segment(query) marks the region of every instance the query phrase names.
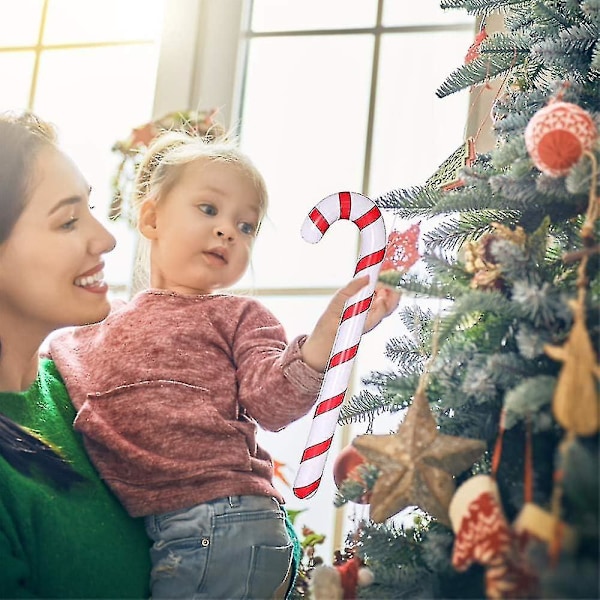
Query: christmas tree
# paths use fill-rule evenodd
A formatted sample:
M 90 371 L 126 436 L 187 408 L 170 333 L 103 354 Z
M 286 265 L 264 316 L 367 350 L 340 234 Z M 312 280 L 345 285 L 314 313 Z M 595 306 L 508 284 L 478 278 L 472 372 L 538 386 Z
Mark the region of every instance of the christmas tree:
M 363 389 L 342 408 L 341 424 L 371 421 L 383 412 L 408 411 L 396 434 L 358 436 L 352 443 L 366 463 L 341 485 L 337 503 L 370 501 L 370 519 L 353 532 L 352 549 L 374 573 L 373 584 L 357 590 L 358 598 L 480 598 L 489 597 L 600 598 L 599 565 L 598 343 L 600 335 L 600 303 L 598 199 L 600 144 L 600 0 L 442 0 L 442 8 L 466 10 L 478 17 L 482 27 L 463 63 L 440 84 L 439 97 L 493 81 L 501 84 L 491 112 L 495 144 L 491 152 L 477 152 L 477 140 L 468 140 L 430 179 L 417 188 L 391 190 L 375 202 L 405 220 L 437 223 L 421 239 L 423 270 L 382 271 L 381 279 L 418 298 L 439 298 L 443 309 L 434 312 L 420 307 L 418 301 L 401 311 L 406 331 L 390 338 L 386 353 L 394 364 L 394 372 L 376 372 L 365 379 Z M 422 509 L 412 526 L 400 526 L 387 520 L 409 505 Z M 505 30 L 487 35 L 485 22 L 496 13 L 503 15 Z

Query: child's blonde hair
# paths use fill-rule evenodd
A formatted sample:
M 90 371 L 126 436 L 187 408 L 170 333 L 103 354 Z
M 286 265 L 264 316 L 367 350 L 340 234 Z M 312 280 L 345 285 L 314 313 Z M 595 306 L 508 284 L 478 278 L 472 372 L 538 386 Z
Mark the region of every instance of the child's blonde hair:
M 263 177 L 249 157 L 243 153 L 232 139 L 224 138 L 211 140 L 183 131 L 167 131 L 159 136 L 151 143 L 143 160 L 139 166 L 134 186 L 132 201 L 136 222 L 140 207 L 147 198 L 154 198 L 157 202 L 168 193 L 176 183 L 181 170 L 188 164 L 198 160 L 216 161 L 230 164 L 246 175 L 254 187 L 259 199 L 260 220 L 266 215 L 268 200 L 267 188 Z
M 259 199 L 259 226 L 267 211 L 268 205 L 268 196 L 266 184 L 262 175 L 248 156 L 240 150 L 234 139 L 226 136 L 212 140 L 184 131 L 168 131 L 158 136 L 150 145 L 138 168 L 131 201 L 132 217 L 137 225 L 139 218 L 139 210 L 145 200 L 152 199 L 158 203 L 175 185 L 181 172 L 186 165 L 198 160 L 216 161 L 230 164 L 247 176 L 254 187 Z M 139 238 L 136 254 L 131 292 L 133 294 L 148 286 L 150 261 L 149 246 L 145 238 Z

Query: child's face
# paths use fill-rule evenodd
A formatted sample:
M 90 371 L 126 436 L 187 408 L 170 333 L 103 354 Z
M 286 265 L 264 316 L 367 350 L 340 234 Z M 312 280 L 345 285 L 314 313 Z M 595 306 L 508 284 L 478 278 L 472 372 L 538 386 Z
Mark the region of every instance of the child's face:
M 140 217 L 140 232 L 151 240 L 151 285 L 156 288 L 169 290 L 185 294 L 208 294 L 235 284 L 243 275 L 247 268 L 260 217 L 259 198 L 249 178 L 236 167 L 225 163 L 201 159 L 184 166 L 177 181 L 168 193 L 157 202 L 149 200 L 143 205 Z

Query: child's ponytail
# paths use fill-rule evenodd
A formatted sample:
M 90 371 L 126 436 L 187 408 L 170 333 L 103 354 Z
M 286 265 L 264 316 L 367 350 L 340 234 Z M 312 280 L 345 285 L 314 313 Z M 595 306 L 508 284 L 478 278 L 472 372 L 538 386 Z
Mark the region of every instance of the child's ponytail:
M 162 134 L 154 140 L 148 149 L 142 161 L 137 168 L 131 203 L 136 220 L 141 203 L 146 199 L 159 193 L 163 196 L 168 190 L 168 181 L 174 179 L 172 172 L 176 170 L 177 164 L 169 160 L 170 153 L 176 148 L 188 144 L 191 138 L 187 133 L 180 131 L 169 131 Z

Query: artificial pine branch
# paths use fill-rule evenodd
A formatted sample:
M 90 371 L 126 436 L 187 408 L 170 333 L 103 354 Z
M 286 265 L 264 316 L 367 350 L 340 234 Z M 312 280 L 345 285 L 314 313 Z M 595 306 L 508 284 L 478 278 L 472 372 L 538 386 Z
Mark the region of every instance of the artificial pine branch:
M 370 422 L 377 416 L 385 412 L 395 413 L 409 406 L 421 372 L 416 372 L 412 374 L 406 374 L 398 380 L 397 375 L 389 376 L 378 396 L 367 389 L 363 389 L 344 403 L 341 409 L 338 424 L 343 425 Z
M 422 557 L 422 540 L 420 523 L 417 519 L 412 528 L 403 528 L 391 526 L 384 526 L 372 523 L 363 523 L 359 529 L 358 542 L 359 553 L 366 561 L 370 568 L 374 573 L 374 584 L 360 590 L 360 598 L 419 598 L 432 597 L 432 589 L 428 579 L 429 571 Z M 390 568 L 388 561 L 383 562 L 378 559 L 384 555 L 393 557 L 393 564 L 402 564 L 402 569 Z
M 392 190 L 375 199 L 375 203 L 380 209 L 391 210 L 400 217 L 406 219 L 420 218 L 430 216 L 430 210 L 442 198 L 442 191 L 425 186 Z
M 440 326 L 440 348 L 446 339 L 452 335 L 455 330 L 471 326 L 482 313 L 491 314 L 501 317 L 508 322 L 522 315 L 522 311 L 499 292 L 491 291 L 469 290 L 454 302 L 450 313 L 442 318 Z
M 536 2 L 533 7 L 535 21 L 545 27 L 554 27 L 558 30 L 568 28 L 576 24 L 584 17 L 578 9 L 573 15 L 563 9 L 566 7 L 564 2 L 554 5 L 547 2 Z
M 510 429 L 520 422 L 531 421 L 535 431 L 542 431 L 554 427 L 549 410 L 556 381 L 556 376 L 542 374 L 527 378 L 508 391 L 506 395 L 504 405 L 506 413 L 505 428 Z
M 485 234 L 493 231 L 491 222 L 508 222 L 514 213 L 508 210 L 491 210 L 485 209 L 462 214 L 458 217 L 449 217 L 423 236 L 424 245 L 427 251 L 439 251 L 454 252 L 468 240 L 477 239 Z
M 423 355 L 419 348 L 415 343 L 413 338 L 408 336 L 399 336 L 389 340 L 386 345 L 385 355 L 402 369 L 406 373 L 411 373 L 423 366 Z
M 441 0 L 440 5 L 442 9 L 465 9 L 469 14 L 486 17 L 495 12 L 511 7 L 525 6 L 530 4 L 530 0 Z

